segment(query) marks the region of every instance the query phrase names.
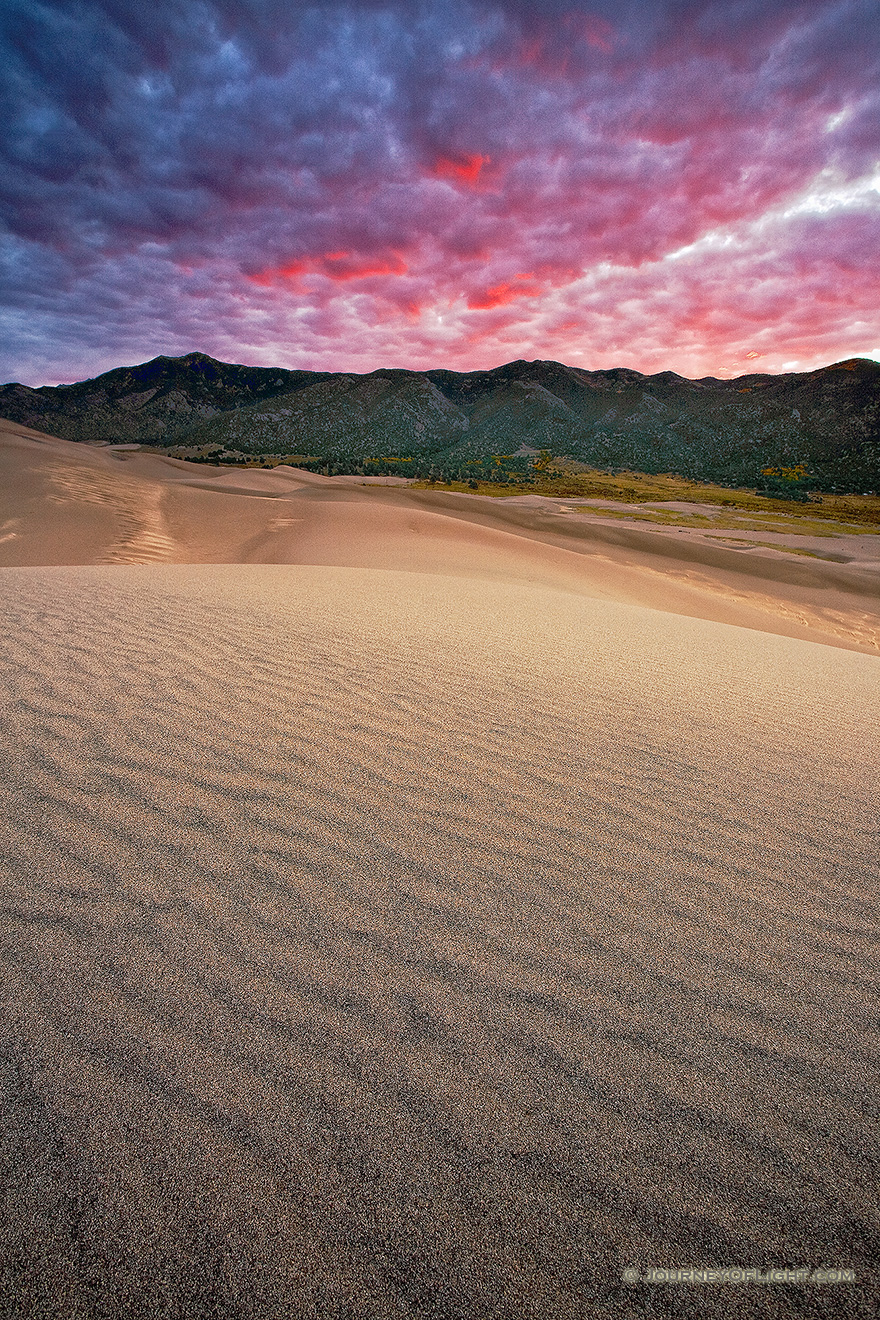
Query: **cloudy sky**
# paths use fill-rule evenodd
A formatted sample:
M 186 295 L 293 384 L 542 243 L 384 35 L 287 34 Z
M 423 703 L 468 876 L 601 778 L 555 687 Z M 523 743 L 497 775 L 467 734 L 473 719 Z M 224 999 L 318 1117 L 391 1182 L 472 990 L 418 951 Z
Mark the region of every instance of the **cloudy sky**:
M 1 0 L 0 379 L 36 384 L 80 379 L 117 365 L 200 350 L 227 361 L 366 372 L 378 366 L 486 368 L 517 358 L 554 358 L 574 365 L 731 376 L 753 370 L 803 370 L 855 355 L 880 357 L 880 10 L 876 0 L 363 0 L 313 4 L 274 0 Z

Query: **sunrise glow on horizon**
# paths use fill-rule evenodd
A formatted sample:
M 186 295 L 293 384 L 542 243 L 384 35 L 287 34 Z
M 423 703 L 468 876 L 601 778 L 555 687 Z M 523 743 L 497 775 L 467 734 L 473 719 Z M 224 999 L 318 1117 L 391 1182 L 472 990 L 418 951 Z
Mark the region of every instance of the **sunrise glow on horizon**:
M 2 12 L 6 91 L 0 247 L 0 380 L 37 385 L 82 379 L 119 365 L 198 350 L 229 362 L 362 373 L 380 367 L 486 369 L 519 358 L 553 359 L 588 369 L 623 367 L 695 377 L 806 370 L 851 357 L 880 357 L 880 24 L 869 0 L 638 0 L 576 4 L 570 0 L 319 4 L 159 0 L 154 4 L 4 0 Z

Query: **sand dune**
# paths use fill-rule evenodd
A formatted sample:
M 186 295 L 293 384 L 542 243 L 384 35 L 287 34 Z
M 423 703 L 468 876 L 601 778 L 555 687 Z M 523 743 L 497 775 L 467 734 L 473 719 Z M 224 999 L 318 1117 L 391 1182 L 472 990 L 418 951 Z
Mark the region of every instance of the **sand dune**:
M 857 650 L 758 630 L 757 617 L 783 621 L 784 590 L 807 592 L 813 628 L 826 590 L 870 615 L 871 599 L 847 588 L 761 581 L 771 607 L 715 578 L 711 590 L 613 546 L 590 554 L 416 501 L 417 491 L 366 491 L 258 472 L 248 495 L 187 485 L 191 471 L 140 453 L 122 461 L 104 449 L 39 460 L 40 442 L 25 436 L 4 495 L 13 538 L 1 574 L 3 1009 L 1 1027 L 3 1208 L 0 1313 L 18 1316 L 305 1317 L 870 1316 L 878 1306 L 877 947 L 876 926 L 880 660 Z M 855 1285 L 623 1285 L 621 1269 L 694 1265 L 854 1268 Z M 750 627 L 674 611 L 677 593 L 753 611 Z M 218 555 L 224 532 L 246 563 L 183 563 L 182 554 Z M 86 566 L 38 565 L 38 545 L 92 557 Z M 636 599 L 650 581 L 663 610 Z M 56 467 L 96 474 L 78 485 Z
M 71 444 L 0 420 L 0 566 L 123 563 L 293 563 L 427 572 L 546 585 L 597 598 L 610 599 L 880 655 L 880 564 L 875 537 L 845 537 L 835 542 L 853 561 L 839 564 L 795 557 L 767 548 L 742 552 L 687 529 L 657 529 L 600 522 L 570 513 L 569 503 L 526 496 L 504 501 L 393 485 L 364 485 L 355 478 L 326 478 L 288 468 L 237 470 L 199 467 L 151 453 Z M 798 538 L 778 537 L 780 544 L 797 545 Z

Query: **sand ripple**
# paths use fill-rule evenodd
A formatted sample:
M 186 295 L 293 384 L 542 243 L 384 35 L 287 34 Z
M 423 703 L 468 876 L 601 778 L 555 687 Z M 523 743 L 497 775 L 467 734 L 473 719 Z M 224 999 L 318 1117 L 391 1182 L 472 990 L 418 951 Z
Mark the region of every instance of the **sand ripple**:
M 102 508 L 112 514 L 117 528 L 117 537 L 98 558 L 100 563 L 115 564 L 147 564 L 169 560 L 174 556 L 175 542 L 168 532 L 163 510 L 163 488 L 157 483 L 127 480 L 114 472 L 104 472 L 99 469 L 57 465 L 51 472 L 51 498 L 54 503 L 63 504 L 71 503 Z
M 2 569 L 2 866 L 4 1243 L 0 1311 L 31 1316 L 569 1317 L 875 1314 L 878 1225 L 877 1029 L 877 790 L 880 661 L 865 655 L 545 589 L 344 568 L 212 567 Z M 619 1281 L 625 1265 L 853 1266 L 856 1288 L 630 1288 Z

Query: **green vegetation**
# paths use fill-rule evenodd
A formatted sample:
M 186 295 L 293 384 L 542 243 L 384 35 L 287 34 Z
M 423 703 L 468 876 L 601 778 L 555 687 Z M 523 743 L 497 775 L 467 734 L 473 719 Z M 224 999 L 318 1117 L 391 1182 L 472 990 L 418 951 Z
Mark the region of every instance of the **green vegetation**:
M 714 483 L 703 483 L 676 475 L 596 471 L 567 460 L 555 460 L 551 466 L 542 453 L 540 467 L 533 463 L 530 478 L 524 483 L 478 481 L 478 493 L 495 497 L 529 493 L 568 499 L 599 499 L 627 505 L 646 505 L 675 502 L 718 507 L 719 514 L 655 510 L 615 510 L 587 505 L 579 507 L 581 512 L 635 519 L 669 525 L 726 527 L 758 531 L 797 531 L 803 535 L 834 535 L 842 532 L 863 533 L 880 530 L 880 496 L 836 495 L 812 491 L 805 503 L 795 503 L 784 497 L 758 494 L 754 488 L 730 488 Z M 759 515 L 761 520 L 743 521 L 741 514 Z M 465 484 L 453 483 L 451 489 L 468 490 Z M 435 483 L 419 482 L 423 489 Z
M 777 511 L 793 514 L 800 513 L 785 496 L 770 496 L 759 493 L 755 487 L 730 487 L 712 482 L 703 482 L 673 474 L 654 474 L 631 471 L 599 471 L 566 461 L 564 469 L 558 465 L 536 480 L 540 493 L 571 498 L 606 499 L 622 503 L 637 504 L 675 501 L 716 505 L 753 511 Z M 810 502 L 823 504 L 823 513 L 832 506 L 837 517 L 842 511 L 855 515 L 866 510 L 875 510 L 880 523 L 880 496 L 841 496 L 810 492 Z M 875 521 L 875 519 L 856 516 L 858 521 Z
M 771 514 L 760 520 L 728 514 L 704 514 L 691 512 L 632 509 L 621 510 L 592 505 L 577 505 L 578 511 L 598 516 L 693 528 L 724 528 L 744 531 L 773 532 L 821 537 L 839 535 L 843 533 L 859 535 L 880 534 L 880 528 L 830 519 L 817 519 L 793 513 Z
M 814 503 L 818 491 L 844 496 L 880 493 L 880 362 L 853 359 L 811 372 L 688 381 L 669 372 L 648 376 L 623 368 L 592 372 L 548 361 L 515 361 L 485 372 L 378 370 L 364 375 L 248 367 L 220 362 L 196 353 L 112 370 L 89 381 L 55 387 L 0 386 L 0 415 L 65 439 L 180 447 L 178 454 L 198 461 L 269 467 L 290 460 L 327 474 L 394 475 L 481 490 L 483 484 L 539 489 L 567 497 L 605 495 L 631 502 L 668 496 L 595 489 L 597 483 L 664 482 L 663 473 L 703 486 L 696 498 L 707 499 L 710 485 L 792 505 Z
M 269 453 L 206 445 L 199 447 L 176 445 L 160 451 L 172 457 L 198 463 L 247 467 L 273 467 L 282 464 L 298 467 L 323 475 L 378 476 L 404 476 L 420 486 L 489 494 L 521 494 L 524 490 L 533 488 L 538 477 L 529 456 L 493 455 L 486 458 L 466 458 L 441 455 L 407 454 L 368 456 L 337 451 L 321 455 L 307 455 L 300 453 Z
M 775 491 L 750 487 L 732 487 L 673 474 L 589 468 L 578 461 L 553 455 L 548 448 L 532 455 L 494 454 L 486 458 L 404 453 L 369 456 L 350 454 L 257 453 L 216 446 L 187 447 L 174 445 L 163 452 L 194 463 L 269 468 L 285 463 L 327 476 L 406 476 L 419 488 L 503 498 L 527 493 L 570 500 L 605 500 L 628 506 L 682 502 L 703 506 L 700 511 L 677 512 L 653 508 L 610 509 L 582 504 L 578 511 L 605 517 L 627 518 L 656 524 L 766 532 L 781 531 L 813 536 L 880 531 L 880 496 L 835 494 L 802 488 L 806 471 L 803 465 L 762 471 L 762 481 L 778 483 Z M 704 512 L 706 506 L 717 507 L 718 513 Z

